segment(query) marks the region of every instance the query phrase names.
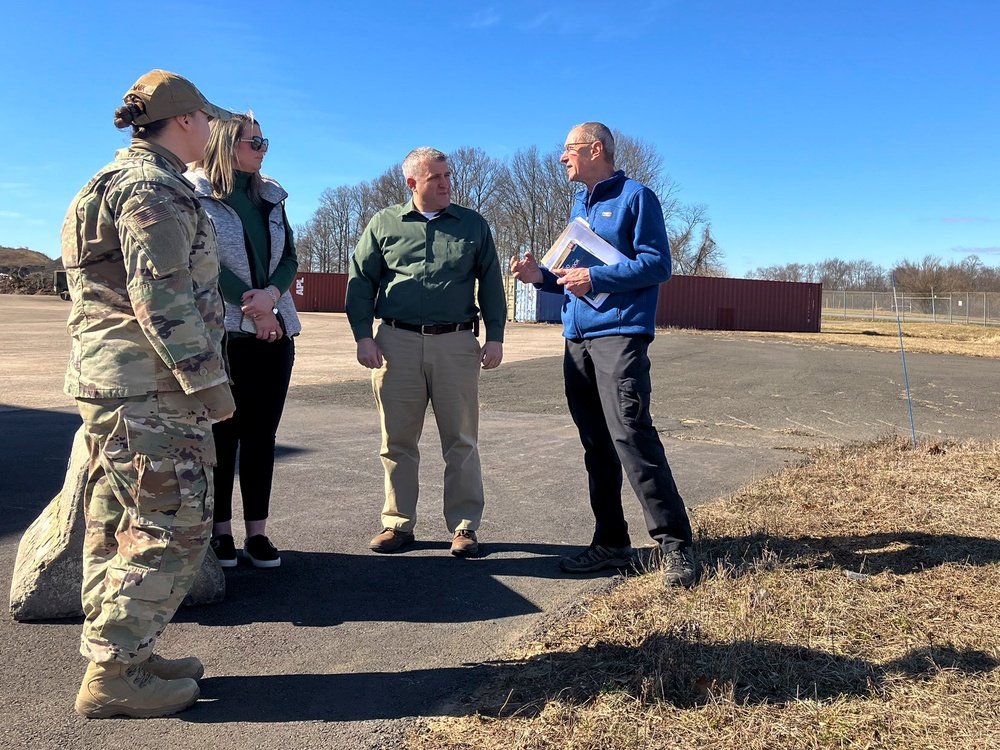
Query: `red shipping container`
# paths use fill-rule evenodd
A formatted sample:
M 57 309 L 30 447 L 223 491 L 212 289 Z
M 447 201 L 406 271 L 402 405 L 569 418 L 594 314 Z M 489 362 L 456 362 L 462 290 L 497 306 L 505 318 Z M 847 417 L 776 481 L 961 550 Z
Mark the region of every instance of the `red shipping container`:
M 710 330 L 778 331 L 791 332 L 820 332 L 822 285 L 818 283 L 803 283 L 676 275 L 661 285 L 655 323 L 659 327 L 677 327 Z M 301 312 L 345 312 L 347 273 L 298 273 L 290 291 L 297 310 Z
M 773 331 L 792 332 L 820 332 L 822 284 L 689 276 L 677 275 L 661 285 L 656 316 L 656 325 L 660 327 L 679 327 L 709 330 Z
M 297 274 L 290 291 L 293 300 L 297 311 L 302 312 L 345 312 L 346 295 L 348 275 L 344 273 L 324 273 L 302 272 Z

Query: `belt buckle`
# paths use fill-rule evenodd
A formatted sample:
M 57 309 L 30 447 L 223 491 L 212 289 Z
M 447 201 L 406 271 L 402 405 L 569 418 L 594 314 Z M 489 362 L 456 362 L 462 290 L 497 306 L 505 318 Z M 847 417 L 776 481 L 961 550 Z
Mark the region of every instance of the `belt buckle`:
M 427 335 L 431 335 L 426 329 L 434 327 L 434 326 L 426 324 L 421 324 L 420 329 L 420 334 L 425 336 Z

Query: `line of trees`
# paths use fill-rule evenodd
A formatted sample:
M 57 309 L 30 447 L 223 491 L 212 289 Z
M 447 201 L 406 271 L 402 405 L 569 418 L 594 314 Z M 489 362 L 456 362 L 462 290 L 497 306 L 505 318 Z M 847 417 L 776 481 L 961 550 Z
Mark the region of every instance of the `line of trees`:
M 493 158 L 480 148 L 464 147 L 449 154 L 453 185 L 452 201 L 480 212 L 489 221 L 502 260 L 530 249 L 538 255 L 545 252 L 566 225 L 575 194 L 584 186 L 568 182 L 559 150 L 543 153 L 534 145 L 506 159 Z M 389 205 L 405 202 L 411 196 L 398 163 L 371 181 L 325 189 L 321 195 L 320 204 L 308 221 L 294 228 L 301 270 L 325 272 L 347 272 L 350 256 L 366 224 L 377 211 Z M 713 237 L 707 206 L 682 204 L 677 197 L 680 188 L 665 172 L 662 157 L 651 144 L 616 131 L 616 166 L 655 191 L 661 202 L 668 230 L 675 273 L 689 275 L 724 275 L 723 254 Z M 508 264 L 500 263 L 506 274 Z
M 959 261 L 943 262 L 940 257 L 929 255 L 919 262 L 902 261 L 887 269 L 868 260 L 846 261 L 836 258 L 808 264 L 794 263 L 757 268 L 747 274 L 747 278 L 770 280 L 821 283 L 826 290 L 891 291 L 893 275 L 897 288 L 904 292 L 926 294 L 944 292 L 1000 292 L 1000 267 L 987 265 L 974 253 Z

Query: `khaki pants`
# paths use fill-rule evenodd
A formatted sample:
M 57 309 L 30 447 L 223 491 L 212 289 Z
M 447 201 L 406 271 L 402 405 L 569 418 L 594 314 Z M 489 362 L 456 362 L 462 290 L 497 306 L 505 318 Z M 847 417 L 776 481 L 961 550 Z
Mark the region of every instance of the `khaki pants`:
M 384 365 L 372 374 L 373 389 L 380 416 L 382 431 L 381 459 L 385 470 L 385 501 L 381 517 L 383 527 L 412 532 L 417 516 L 419 457 L 419 441 L 429 400 L 433 409 L 440 436 L 445 465 L 444 480 L 444 515 L 449 533 L 461 529 L 477 530 L 482 517 L 484 494 L 478 445 L 480 345 L 471 331 L 426 336 L 381 325 L 375 339 L 384 356 Z
M 142 662 L 152 653 L 154 644 L 181 604 L 202 565 L 212 525 L 214 444 L 206 409 L 197 398 L 180 393 L 164 393 L 130 399 L 78 399 L 92 461 L 83 505 L 86 522 L 82 599 L 85 619 L 81 641 L 81 653 L 93 662 Z

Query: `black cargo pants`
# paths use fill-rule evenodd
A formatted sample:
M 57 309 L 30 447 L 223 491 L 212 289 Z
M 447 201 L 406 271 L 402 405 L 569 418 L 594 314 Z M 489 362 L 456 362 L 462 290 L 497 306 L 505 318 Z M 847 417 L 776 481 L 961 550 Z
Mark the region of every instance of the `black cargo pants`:
M 692 542 L 691 526 L 650 413 L 650 364 L 648 356 L 649 337 L 641 335 L 609 335 L 591 339 L 566 339 L 564 360 L 565 389 L 570 412 L 578 429 L 585 453 L 585 464 L 589 477 L 590 502 L 595 518 L 594 544 L 623 548 L 630 543 L 621 497 L 623 469 L 643 508 L 649 534 L 665 551 L 688 545 Z

